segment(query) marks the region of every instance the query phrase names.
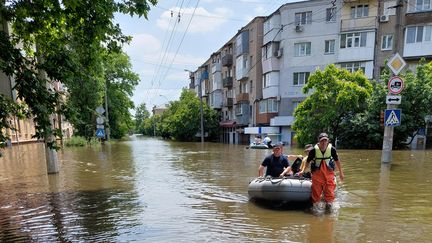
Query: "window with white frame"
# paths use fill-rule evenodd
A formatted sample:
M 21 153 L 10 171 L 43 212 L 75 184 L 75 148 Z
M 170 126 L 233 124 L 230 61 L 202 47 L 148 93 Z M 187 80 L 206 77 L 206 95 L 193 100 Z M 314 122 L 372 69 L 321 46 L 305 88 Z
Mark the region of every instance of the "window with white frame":
M 243 113 L 242 114 L 243 108 L 242 109 L 243 106 L 241 104 L 237 104 L 235 109 L 236 113 L 236 115 L 242 115 Z
M 270 72 L 263 74 L 262 87 L 262 88 L 266 88 L 270 86 L 270 79 L 271 75 L 270 77 L 271 72 Z
M 271 113 L 278 112 L 278 101 L 275 99 L 269 99 L 267 100 L 268 102 L 268 112 Z
M 415 9 L 416 13 L 418 11 L 428 11 L 432 10 L 432 0 L 416 0 L 415 3 Z
M 382 36 L 381 45 L 381 50 L 392 50 L 393 46 L 393 35 L 384 35 Z
M 341 34 L 340 48 L 349 48 L 360 47 L 364 47 L 366 46 L 367 34 L 366 32 L 356 32 L 358 33 L 353 33 Z
M 263 60 L 265 60 L 271 57 L 272 57 L 271 52 L 271 46 L 272 45 L 269 44 L 265 45 L 262 49 L 262 54 Z
M 312 11 L 307 11 L 309 12 L 303 12 L 295 13 L 295 24 L 298 25 L 302 25 L 311 24 L 312 22 Z
M 430 42 L 432 39 L 432 26 L 413 26 L 411 27 L 407 27 L 406 30 L 406 44 L 418 43 L 421 42 Z
M 248 86 L 247 82 L 242 82 L 244 83 L 240 83 L 240 88 L 239 92 L 242 93 L 247 93 L 248 91 Z
M 300 86 L 305 85 L 309 77 L 310 72 L 294 72 L 293 75 L 293 85 L 296 86 Z
M 336 7 L 331 7 L 333 8 L 327 8 L 326 11 L 326 22 L 335 22 L 336 20 Z
M 267 100 L 261 100 L 259 103 L 259 113 L 267 113 Z
M 370 16 L 369 15 L 369 7 L 366 3 L 366 5 L 359 5 L 353 6 L 351 7 L 351 11 L 350 13 L 351 19 L 366 17 Z
M 335 52 L 335 40 L 325 40 L 325 53 L 323 54 L 334 54 Z
M 365 63 L 363 62 L 349 62 L 345 63 L 341 63 L 341 68 L 343 68 L 347 70 L 352 73 L 357 71 L 358 70 L 362 70 L 364 74 L 365 72 Z
M 259 112 L 260 114 L 265 113 L 271 113 L 278 112 L 278 101 L 275 99 L 268 99 L 264 100 L 261 100 L 259 103 Z
M 307 56 L 311 55 L 311 42 L 306 42 L 302 43 L 298 43 L 294 44 L 295 52 L 295 56 L 298 57 L 303 56 Z

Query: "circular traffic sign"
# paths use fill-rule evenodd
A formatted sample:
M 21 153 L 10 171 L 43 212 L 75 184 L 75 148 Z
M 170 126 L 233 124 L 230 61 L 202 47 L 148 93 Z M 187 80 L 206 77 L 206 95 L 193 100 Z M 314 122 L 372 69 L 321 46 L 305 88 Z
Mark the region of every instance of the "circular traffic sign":
M 388 88 L 390 93 L 395 94 L 400 94 L 404 87 L 404 83 L 402 79 L 398 76 L 393 76 L 388 82 Z

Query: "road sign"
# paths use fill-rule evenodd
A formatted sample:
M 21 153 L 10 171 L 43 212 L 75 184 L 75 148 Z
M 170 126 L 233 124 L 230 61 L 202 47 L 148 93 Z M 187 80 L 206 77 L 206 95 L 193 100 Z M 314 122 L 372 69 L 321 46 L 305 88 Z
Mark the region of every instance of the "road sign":
M 400 53 L 396 53 L 388 62 L 387 65 L 392 71 L 395 75 L 398 75 L 402 69 L 406 66 L 406 62 L 404 60 L 399 54 Z
M 401 123 L 401 109 L 386 109 L 385 112 L 385 126 L 399 126 Z
M 98 128 L 103 129 L 104 129 L 104 125 L 103 125 L 98 124 L 97 126 L 96 124 L 96 128 L 100 129 Z
M 104 122 L 104 117 L 99 116 L 99 117 L 96 118 L 97 125 L 98 124 L 103 124 Z
M 103 129 L 98 128 L 96 132 L 96 137 L 100 138 L 104 138 L 105 136 L 105 130 Z
M 96 112 L 101 115 L 105 112 L 105 109 L 101 106 L 100 106 L 96 108 Z
M 393 76 L 388 82 L 388 88 L 390 93 L 394 94 L 398 94 L 402 91 L 404 87 L 404 83 L 402 79 L 398 76 Z
M 386 100 L 386 104 L 401 104 L 401 96 L 399 95 L 387 95 Z

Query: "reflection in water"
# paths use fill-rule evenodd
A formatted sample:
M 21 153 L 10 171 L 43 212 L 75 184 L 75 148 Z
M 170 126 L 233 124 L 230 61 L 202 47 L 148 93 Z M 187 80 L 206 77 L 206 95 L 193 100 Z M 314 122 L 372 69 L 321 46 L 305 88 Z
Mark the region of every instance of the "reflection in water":
M 247 195 L 247 185 L 257 174 L 260 161 L 272 151 L 247 149 L 243 146 L 206 143 L 180 143 L 133 136 L 131 141 L 98 147 L 66 148 L 59 153 L 61 172 L 56 175 L 46 175 L 43 144 L 31 144 L 7 149 L 0 163 L 0 242 L 47 242 L 51 241 L 118 242 L 140 241 L 159 242 L 185 241 L 250 242 L 386 242 L 428 242 L 432 237 L 432 229 L 429 222 L 432 218 L 432 211 L 429 206 L 432 196 L 429 176 L 432 171 L 432 157 L 429 151 L 394 151 L 392 164 L 384 165 L 380 163 L 381 151 L 339 150 L 345 168 L 346 180 L 338 184 L 337 201 L 340 207 L 337 213 L 314 216 L 305 205 L 270 205 L 249 201 Z M 299 149 L 285 148 L 285 153 L 302 153 Z

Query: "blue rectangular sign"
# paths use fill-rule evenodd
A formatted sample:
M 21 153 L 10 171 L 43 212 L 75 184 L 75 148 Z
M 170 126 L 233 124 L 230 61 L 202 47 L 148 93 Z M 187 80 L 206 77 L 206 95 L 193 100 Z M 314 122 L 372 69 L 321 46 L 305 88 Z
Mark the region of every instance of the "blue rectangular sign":
M 96 131 L 96 137 L 100 138 L 104 138 L 105 136 L 105 130 L 102 128 L 98 128 Z
M 385 112 L 385 118 L 384 122 L 385 126 L 397 126 L 401 125 L 401 109 L 386 109 Z

